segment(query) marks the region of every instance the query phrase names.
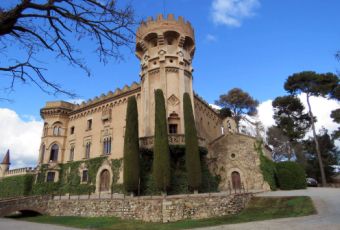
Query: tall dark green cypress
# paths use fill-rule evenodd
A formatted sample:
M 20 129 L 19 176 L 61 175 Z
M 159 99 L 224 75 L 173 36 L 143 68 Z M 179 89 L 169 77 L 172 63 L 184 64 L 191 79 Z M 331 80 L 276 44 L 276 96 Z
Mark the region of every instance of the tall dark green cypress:
M 138 190 L 140 166 L 139 165 L 139 148 L 138 125 L 138 114 L 136 98 L 133 96 L 128 98 L 127 110 L 126 117 L 126 124 L 124 142 L 124 172 L 123 176 L 124 182 L 124 187 L 126 191 L 131 192 L 135 192 Z
M 189 189 L 193 190 L 197 190 L 201 186 L 202 180 L 202 176 L 200 156 L 199 152 L 197 132 L 193 112 L 192 105 L 190 97 L 188 93 L 184 93 L 183 100 L 184 121 L 185 127 L 185 158 L 187 174 Z
M 154 147 L 153 172 L 153 177 L 156 185 L 159 190 L 166 191 L 170 184 L 170 180 L 171 176 L 170 171 L 170 159 L 169 152 L 168 135 L 166 117 L 165 102 L 163 93 L 161 89 L 157 89 L 155 92 L 155 124 Z

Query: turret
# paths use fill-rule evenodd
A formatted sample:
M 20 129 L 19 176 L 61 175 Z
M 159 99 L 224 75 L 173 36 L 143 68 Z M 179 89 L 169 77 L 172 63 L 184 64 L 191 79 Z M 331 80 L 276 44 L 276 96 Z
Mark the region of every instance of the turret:
M 3 160 L 0 165 L 0 178 L 4 177 L 6 172 L 9 170 L 10 162 L 10 153 L 8 149 L 7 152 L 4 157 Z
M 184 134 L 183 107 L 183 93 L 188 92 L 193 101 L 192 78 L 192 60 L 194 56 L 195 48 L 194 30 L 189 22 L 186 22 L 181 16 L 176 20 L 172 14 L 169 14 L 167 18 L 163 18 L 163 15 L 159 15 L 154 21 L 150 16 L 146 22 L 142 22 L 137 32 L 136 45 L 136 56 L 140 59 L 141 70 L 140 74 L 141 80 L 141 121 L 142 125 L 141 130 L 141 137 L 154 136 L 154 91 L 157 89 L 162 89 L 166 102 L 166 108 L 168 120 L 169 132 L 172 133 Z

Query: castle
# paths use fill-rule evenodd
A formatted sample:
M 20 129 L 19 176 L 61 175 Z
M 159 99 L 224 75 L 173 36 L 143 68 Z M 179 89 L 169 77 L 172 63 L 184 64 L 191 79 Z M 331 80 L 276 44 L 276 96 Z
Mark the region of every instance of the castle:
M 218 112 L 214 109 L 193 91 L 193 71 L 192 62 L 195 52 L 195 41 L 194 30 L 189 22 L 180 17 L 176 20 L 171 13 L 166 19 L 161 14 L 155 19 L 149 17 L 146 22 L 142 22 L 136 33 L 136 55 L 140 62 L 141 69 L 138 82 L 124 87 L 79 104 L 75 104 L 62 101 L 47 102 L 40 112 L 44 122 L 37 168 L 9 170 L 9 153 L 0 165 L 0 178 L 8 177 L 21 174 L 36 174 L 44 164 L 46 169 L 45 182 L 58 182 L 60 165 L 99 157 L 106 157 L 96 172 L 95 191 L 100 192 L 110 191 L 112 184 L 112 179 L 113 174 L 110 160 L 117 159 L 122 159 L 123 155 L 127 98 L 132 96 L 136 97 L 138 107 L 140 148 L 147 149 L 152 149 L 153 145 L 155 112 L 154 90 L 162 89 L 166 102 L 166 108 L 168 127 L 169 145 L 184 145 L 183 94 L 188 92 L 191 97 L 200 147 L 207 149 L 207 163 L 211 172 L 220 177 L 219 189 L 224 190 L 243 187 L 247 189 L 268 190 L 270 186 L 264 181 L 260 168 L 259 156 L 254 147 L 256 142 L 255 138 L 238 133 L 234 121 L 230 118 L 222 119 Z M 80 164 L 78 171 L 82 183 L 88 179 L 88 169 L 85 164 Z M 123 183 L 121 169 L 118 183 Z M 264 148 L 265 154 L 270 158 L 270 153 Z

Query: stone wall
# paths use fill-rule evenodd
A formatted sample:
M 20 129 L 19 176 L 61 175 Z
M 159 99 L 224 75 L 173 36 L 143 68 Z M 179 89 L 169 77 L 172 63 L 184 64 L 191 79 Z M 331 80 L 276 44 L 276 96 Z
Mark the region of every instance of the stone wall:
M 172 222 L 185 219 L 198 219 L 229 215 L 238 213 L 243 209 L 251 198 L 251 194 L 233 194 L 220 193 L 216 194 L 205 194 L 183 195 L 160 197 L 124 197 L 89 199 L 86 196 L 69 198 L 65 197 L 63 198 L 56 197 L 48 203 L 48 210 L 50 215 L 55 216 L 88 216 L 92 217 L 103 216 L 112 216 L 124 219 L 129 219 L 140 220 L 148 222 Z
M 260 167 L 260 160 L 259 155 L 255 149 L 256 139 L 246 135 L 240 134 L 229 134 L 221 137 L 210 144 L 208 148 L 209 152 L 208 157 L 210 170 L 216 175 L 220 176 L 221 179 L 219 187 L 220 191 L 227 191 L 231 189 L 234 189 L 232 183 L 232 173 L 236 172 L 240 175 L 241 183 L 246 190 L 257 190 L 266 191 L 271 189 L 266 181 L 265 183 Z M 264 148 L 264 152 L 267 157 L 270 157 L 270 153 Z

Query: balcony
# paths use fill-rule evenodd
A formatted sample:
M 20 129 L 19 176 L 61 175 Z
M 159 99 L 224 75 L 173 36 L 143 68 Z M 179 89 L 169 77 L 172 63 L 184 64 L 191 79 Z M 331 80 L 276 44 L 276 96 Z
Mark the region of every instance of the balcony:
M 185 135 L 183 134 L 169 134 L 168 137 L 168 141 L 169 145 L 185 145 Z M 138 140 L 140 140 L 140 147 L 143 148 L 149 149 L 153 148 L 154 142 L 154 136 L 149 136 L 151 137 L 142 137 Z M 198 137 L 198 145 L 201 147 L 206 147 L 205 139 L 200 137 Z

